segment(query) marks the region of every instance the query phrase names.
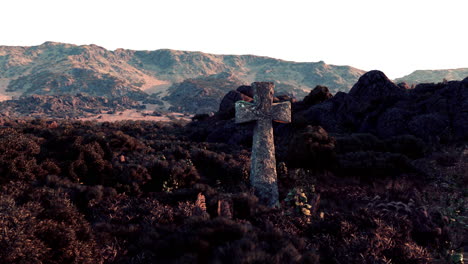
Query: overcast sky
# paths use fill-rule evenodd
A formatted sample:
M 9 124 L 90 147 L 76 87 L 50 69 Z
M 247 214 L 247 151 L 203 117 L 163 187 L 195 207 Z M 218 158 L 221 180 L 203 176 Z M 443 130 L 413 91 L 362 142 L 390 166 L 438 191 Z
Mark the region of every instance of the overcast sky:
M 219 54 L 250 54 L 267 56 L 286 60 L 314 62 L 322 60 L 329 64 L 353 66 L 365 70 L 380 69 L 391 78 L 401 77 L 417 69 L 443 69 L 468 67 L 468 0 L 324 0 L 320 1 L 308 0 L 238 0 L 234 1 L 214 0 L 128 0 L 1 0 L 0 5 L 0 45 L 27 46 L 38 45 L 46 41 L 52 41 L 76 44 L 94 44 L 113 50 L 119 48 L 142 50 L 153 50 L 165 48 L 205 52 Z

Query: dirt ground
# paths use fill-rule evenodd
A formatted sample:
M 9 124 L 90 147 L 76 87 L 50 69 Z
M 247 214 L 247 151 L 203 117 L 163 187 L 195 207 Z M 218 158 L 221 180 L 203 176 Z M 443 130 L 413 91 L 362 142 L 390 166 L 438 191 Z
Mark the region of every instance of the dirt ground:
M 79 120 L 88 121 L 94 120 L 100 122 L 111 122 L 127 120 L 135 120 L 148 121 L 165 122 L 174 121 L 178 120 L 183 121 L 191 121 L 191 116 L 186 114 L 180 113 L 162 113 L 157 116 L 152 113 L 157 109 L 157 105 L 146 104 L 146 109 L 142 110 L 130 109 L 118 112 L 114 114 L 101 114 L 84 118 L 80 118 Z

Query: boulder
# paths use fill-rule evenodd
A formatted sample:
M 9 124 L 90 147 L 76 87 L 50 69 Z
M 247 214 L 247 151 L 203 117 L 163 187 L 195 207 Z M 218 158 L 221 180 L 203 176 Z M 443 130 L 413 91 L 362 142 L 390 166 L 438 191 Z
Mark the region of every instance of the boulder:
M 253 92 L 252 86 L 248 85 L 244 85 L 240 86 L 235 90 L 251 98 L 253 98 L 254 97 Z
M 466 78 L 462 80 L 462 82 L 464 85 L 468 85 L 468 77 L 466 77 Z
M 275 104 L 277 102 L 284 102 L 288 101 L 292 103 L 295 103 L 296 102 L 295 98 L 292 97 L 288 95 L 279 95 L 275 97 L 274 96 L 274 100 Z
M 317 85 L 303 100 L 304 104 L 308 105 L 312 105 L 320 103 L 333 97 L 329 90 L 326 86 Z
M 326 131 L 335 133 L 338 132 L 356 132 L 360 126 L 363 114 L 366 109 L 365 105 L 357 101 L 354 97 L 342 92 L 338 92 L 335 96 L 321 103 L 309 107 L 303 114 L 304 118 L 309 124 L 322 126 Z
M 406 90 L 411 89 L 411 87 L 408 83 L 404 82 L 401 82 L 397 84 L 397 86 Z
M 333 110 L 335 110 L 335 106 L 332 101 L 328 101 L 323 103 L 314 105 L 306 110 L 302 112 L 293 115 L 293 120 L 297 120 L 299 116 L 303 118 L 305 123 L 314 126 L 322 126 L 326 131 L 331 132 L 336 132 L 340 130 L 340 126 L 339 122 L 336 118 L 338 114 Z
M 238 91 L 236 91 L 232 90 L 225 95 L 220 104 L 219 109 L 217 114 L 223 119 L 229 119 L 234 118 L 235 114 L 235 102 L 241 100 L 249 102 L 253 101 L 252 97 L 250 97 Z
M 378 119 L 376 126 L 376 132 L 379 137 L 386 138 L 395 136 L 399 135 L 408 134 L 408 122 L 412 114 L 407 110 L 402 109 L 398 108 L 390 108 L 383 113 Z
M 441 136 L 447 136 L 443 133 L 449 133 L 449 123 L 446 116 L 440 114 L 434 113 L 429 114 L 414 116 L 409 122 L 408 125 L 409 132 L 414 135 L 421 138 L 426 141 L 437 143 L 439 142 Z
M 376 100 L 391 99 L 400 99 L 405 96 L 406 90 L 394 84 L 384 73 L 380 71 L 375 70 L 368 72 L 359 78 L 358 82 L 353 86 L 348 95 L 355 97 L 358 101 L 363 102 L 371 102 Z

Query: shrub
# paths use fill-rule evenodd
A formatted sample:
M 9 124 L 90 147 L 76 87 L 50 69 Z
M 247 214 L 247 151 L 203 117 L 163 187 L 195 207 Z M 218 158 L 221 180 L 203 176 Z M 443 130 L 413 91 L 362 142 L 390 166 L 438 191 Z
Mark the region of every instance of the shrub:
M 388 151 L 395 153 L 400 153 L 412 159 L 422 158 L 428 151 L 428 147 L 426 143 L 421 139 L 411 135 L 401 135 L 403 136 L 398 136 L 385 140 L 385 143 L 387 147 Z
M 413 168 L 410 161 L 406 156 L 399 154 L 385 152 L 363 151 L 358 152 L 350 152 L 338 156 L 338 162 L 340 171 L 342 175 L 349 175 L 375 178 L 399 175 L 404 172 L 411 172 Z
M 0 223 L 3 229 L 0 239 L 0 262 L 5 263 L 101 263 L 101 259 L 98 253 L 91 228 L 85 219 L 63 193 L 58 193 L 48 187 L 38 188 L 31 188 L 20 183 L 10 183 L 2 188 L 0 195 Z
M 334 150 L 335 146 L 335 142 L 334 138 L 329 136 L 327 132 L 323 128 L 319 127 L 307 126 L 304 130 L 300 130 L 295 134 L 288 147 L 287 163 L 290 167 L 311 168 L 321 169 L 333 167 L 335 160 L 335 154 Z

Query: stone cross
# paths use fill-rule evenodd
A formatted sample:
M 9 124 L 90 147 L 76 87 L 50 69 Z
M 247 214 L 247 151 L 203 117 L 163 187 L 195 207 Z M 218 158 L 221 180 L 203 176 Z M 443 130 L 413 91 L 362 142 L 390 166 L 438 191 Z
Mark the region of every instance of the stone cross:
M 242 123 L 254 121 L 256 122 L 253 133 L 253 139 L 251 159 L 251 164 L 250 181 L 253 188 L 261 203 L 270 207 L 279 205 L 275 154 L 272 121 L 287 123 L 291 122 L 291 102 L 273 103 L 274 84 L 271 82 L 254 82 L 252 85 L 254 95 L 254 99 L 253 103 L 242 101 L 237 101 L 235 105 L 235 123 Z

